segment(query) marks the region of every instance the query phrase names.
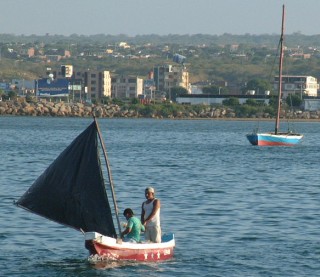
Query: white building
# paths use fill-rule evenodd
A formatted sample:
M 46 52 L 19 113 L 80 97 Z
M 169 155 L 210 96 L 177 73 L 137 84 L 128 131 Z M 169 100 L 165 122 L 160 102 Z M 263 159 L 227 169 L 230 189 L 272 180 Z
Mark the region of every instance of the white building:
M 86 91 L 88 99 L 95 100 L 95 99 L 99 99 L 104 96 L 109 97 L 111 96 L 111 80 L 110 71 L 95 71 L 91 70 L 84 73 L 85 77 L 85 86 L 87 91 Z
M 248 99 L 253 99 L 257 101 L 258 102 L 265 103 L 267 106 L 269 103 L 269 97 L 266 97 L 262 95 L 236 95 L 238 96 L 230 95 L 221 95 L 201 94 L 192 94 L 188 95 L 184 95 L 176 98 L 176 102 L 180 104 L 187 104 L 196 105 L 200 104 L 207 105 L 222 105 L 223 101 L 227 99 L 233 98 L 237 98 L 239 100 L 239 104 L 245 104 Z
M 318 98 L 305 98 L 303 102 L 303 109 L 306 111 L 319 111 L 320 109 L 320 99 Z
M 282 76 L 282 97 L 286 99 L 289 94 L 296 94 L 302 96 L 309 96 L 316 97 L 317 95 L 317 91 L 319 88 L 319 86 L 315 77 L 309 76 L 301 76 L 286 75 Z M 274 84 L 274 88 L 276 92 L 278 89 L 279 81 L 279 77 L 275 77 Z
M 112 99 L 113 98 L 118 98 L 122 99 L 127 98 L 138 98 L 138 96 L 143 94 L 143 79 L 136 76 L 128 76 L 118 75 L 120 76 L 115 76 L 111 78 Z
M 97 101 L 103 97 L 111 97 L 111 78 L 110 71 L 104 70 L 93 70 L 89 69 L 86 71 L 77 71 L 73 69 L 72 72 L 69 72 L 70 88 L 73 92 L 75 99 L 97 100 Z M 65 72 L 54 70 L 52 72 L 56 79 L 65 79 Z
M 179 65 L 163 64 L 165 65 L 159 65 L 154 67 L 153 70 L 153 77 L 155 84 L 157 90 L 169 92 L 171 88 L 176 87 L 182 87 L 188 90 L 189 88 L 189 73 L 186 68 L 185 66 Z

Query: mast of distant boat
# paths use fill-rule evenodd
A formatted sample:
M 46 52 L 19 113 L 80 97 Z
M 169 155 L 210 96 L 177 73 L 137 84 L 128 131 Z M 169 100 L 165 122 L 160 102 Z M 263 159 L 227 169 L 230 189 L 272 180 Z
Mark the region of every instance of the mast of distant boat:
M 279 131 L 280 121 L 280 111 L 281 107 L 282 89 L 282 73 L 283 65 L 284 49 L 283 51 L 284 45 L 283 47 L 284 41 L 284 33 L 285 7 L 283 4 L 282 15 L 282 25 L 281 30 L 280 45 L 280 49 L 279 68 L 279 76 L 278 93 L 278 97 L 277 116 L 275 126 L 275 135 L 277 135 Z

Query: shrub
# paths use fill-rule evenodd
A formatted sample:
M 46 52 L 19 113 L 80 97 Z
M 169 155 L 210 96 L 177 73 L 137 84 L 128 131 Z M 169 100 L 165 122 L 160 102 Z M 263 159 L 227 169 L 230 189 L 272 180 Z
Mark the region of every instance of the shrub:
M 236 116 L 239 117 L 251 117 L 259 112 L 259 108 L 257 107 L 252 106 L 245 104 L 244 105 L 240 105 L 235 108 Z
M 223 100 L 222 104 L 226 106 L 234 107 L 239 105 L 239 99 L 234 97 L 231 97 L 231 98 Z

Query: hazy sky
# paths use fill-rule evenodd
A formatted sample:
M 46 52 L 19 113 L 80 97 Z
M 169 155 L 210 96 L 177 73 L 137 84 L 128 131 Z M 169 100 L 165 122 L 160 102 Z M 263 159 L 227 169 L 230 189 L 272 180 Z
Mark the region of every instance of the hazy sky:
M 297 32 L 307 35 L 320 34 L 320 0 L 205 0 L 0 0 L 0 34 L 28 35 L 33 34 L 39 35 L 50 34 L 66 35 L 75 34 L 83 35 L 104 34 L 109 34 L 113 35 L 124 34 L 131 36 L 146 34 L 157 34 L 161 35 L 174 34 L 212 34 L 220 35 L 224 33 L 235 34 L 279 34 L 281 26 L 281 14 L 282 4 L 286 5 L 286 34 Z

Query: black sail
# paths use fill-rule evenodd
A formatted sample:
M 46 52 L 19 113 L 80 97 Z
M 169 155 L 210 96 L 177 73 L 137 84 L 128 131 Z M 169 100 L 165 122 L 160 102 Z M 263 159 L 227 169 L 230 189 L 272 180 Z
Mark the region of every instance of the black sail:
M 42 174 L 16 203 L 19 206 L 44 217 L 59 223 L 79 230 L 81 229 L 86 232 L 91 231 L 95 231 L 107 236 L 116 237 L 115 229 L 102 174 L 98 150 L 97 126 L 95 121 L 70 144 Z

